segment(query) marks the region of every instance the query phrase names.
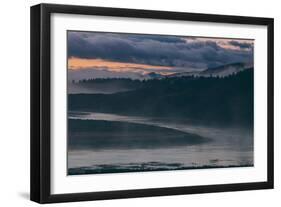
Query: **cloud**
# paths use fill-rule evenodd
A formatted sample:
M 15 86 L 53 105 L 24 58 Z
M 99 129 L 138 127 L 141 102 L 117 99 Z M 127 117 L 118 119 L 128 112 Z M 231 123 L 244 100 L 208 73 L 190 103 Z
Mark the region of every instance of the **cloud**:
M 197 42 L 206 43 L 211 43 L 211 42 L 215 43 L 219 46 L 223 48 L 230 49 L 229 47 L 227 46 L 237 46 L 242 45 L 241 49 L 242 48 L 249 48 L 253 47 L 253 45 L 254 41 L 249 39 L 241 39 L 223 38 L 216 38 L 198 37 L 185 37 L 184 40 L 189 43 L 199 43 Z M 232 49 L 240 49 L 238 48 L 232 47 L 234 48 L 230 48 Z M 242 46 L 244 45 L 245 47 Z
M 250 49 L 248 50 L 253 49 L 253 45 L 254 44 L 245 42 L 233 41 L 233 40 L 229 42 L 230 44 L 236 47 L 239 47 L 241 49 Z
M 149 65 L 170 67 L 177 68 L 200 69 L 209 67 L 213 67 L 234 62 L 252 62 L 253 58 L 253 41 L 247 40 L 240 40 L 212 38 L 201 38 L 187 37 L 156 35 L 130 34 L 91 32 L 68 32 L 68 56 L 87 59 L 100 59 L 114 62 L 118 62 Z

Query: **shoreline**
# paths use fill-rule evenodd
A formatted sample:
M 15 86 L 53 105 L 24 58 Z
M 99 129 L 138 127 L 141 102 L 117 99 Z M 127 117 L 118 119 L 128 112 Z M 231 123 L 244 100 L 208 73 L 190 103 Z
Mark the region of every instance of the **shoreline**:
M 99 174 L 103 174 L 122 173 L 143 172 L 153 172 L 166 171 L 185 170 L 191 170 L 208 169 L 227 168 L 254 167 L 254 165 L 252 164 L 245 164 L 243 165 L 238 165 L 218 166 L 213 165 L 195 166 L 182 166 L 176 167 L 173 169 L 168 169 L 164 167 L 155 169 L 150 168 L 143 168 L 142 170 L 140 166 L 140 168 L 128 169 L 123 168 L 119 169 L 114 169 L 110 168 L 106 169 L 94 169 L 90 167 L 85 167 L 71 168 L 67 170 L 67 174 L 68 176 L 79 175 Z M 177 165 L 177 163 L 174 164 Z

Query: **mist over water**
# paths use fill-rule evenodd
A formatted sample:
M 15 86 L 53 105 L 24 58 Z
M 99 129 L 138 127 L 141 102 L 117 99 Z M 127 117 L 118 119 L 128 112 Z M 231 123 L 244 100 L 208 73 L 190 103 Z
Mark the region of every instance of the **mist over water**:
M 86 120 L 107 121 L 138 124 L 165 128 L 196 135 L 209 139 L 210 141 L 197 144 L 186 144 L 170 147 L 147 149 L 140 148 L 114 149 L 96 149 L 82 148 L 76 149 L 69 148 L 68 153 L 68 167 L 70 174 L 100 173 L 107 172 L 139 171 L 156 170 L 194 169 L 199 168 L 224 167 L 253 166 L 253 133 L 252 129 L 244 129 L 237 127 L 213 127 L 201 125 L 193 125 L 183 120 L 173 120 L 173 122 L 163 118 L 126 116 L 114 114 L 86 112 L 69 112 L 69 120 Z

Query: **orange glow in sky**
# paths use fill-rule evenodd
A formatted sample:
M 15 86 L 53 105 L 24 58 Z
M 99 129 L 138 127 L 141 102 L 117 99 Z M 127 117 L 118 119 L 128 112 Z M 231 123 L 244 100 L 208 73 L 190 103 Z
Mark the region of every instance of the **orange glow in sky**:
M 88 69 L 92 68 L 97 69 L 102 69 L 100 70 L 106 69 L 110 71 L 121 72 L 130 71 L 132 72 L 142 70 L 142 71 L 146 69 L 156 69 L 163 70 L 167 69 L 167 70 L 171 69 L 171 67 L 163 66 L 158 66 L 145 64 L 129 63 L 117 62 L 113 61 L 109 61 L 101 59 L 87 59 L 81 58 L 71 57 L 69 58 L 68 59 L 68 69 L 77 70 Z

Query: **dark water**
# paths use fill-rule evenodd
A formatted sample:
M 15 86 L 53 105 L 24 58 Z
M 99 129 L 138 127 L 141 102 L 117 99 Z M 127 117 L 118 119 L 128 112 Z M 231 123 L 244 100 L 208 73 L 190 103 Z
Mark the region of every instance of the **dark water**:
M 163 119 L 158 119 L 151 117 L 140 117 L 124 116 L 113 114 L 78 112 L 72 112 L 68 115 L 70 120 L 84 120 L 105 121 L 108 123 L 130 124 L 139 126 L 161 128 L 163 134 L 157 134 L 146 140 L 147 134 L 143 134 L 138 136 L 128 133 L 126 138 L 134 139 L 133 144 L 129 146 L 122 145 L 122 140 L 117 131 L 108 135 L 100 140 L 106 140 L 110 135 L 110 141 L 115 140 L 111 137 L 115 134 L 119 143 L 112 147 L 104 147 L 109 145 L 98 145 L 85 144 L 79 145 L 79 132 L 75 134 L 78 141 L 78 145 L 74 142 L 70 142 L 68 149 L 68 173 L 72 175 L 81 174 L 125 172 L 171 170 L 194 169 L 225 167 L 234 167 L 253 166 L 253 133 L 251 129 L 210 127 L 198 125 L 191 125 L 182 120 L 173 120 L 173 122 Z M 88 143 L 94 143 L 90 140 L 97 142 L 97 136 L 85 135 Z M 151 146 L 152 142 L 156 143 L 154 147 L 147 147 L 148 140 Z M 81 138 L 83 133 L 80 133 L 80 140 Z M 163 138 L 161 142 L 157 139 Z M 166 141 L 162 142 L 165 137 Z M 136 144 L 140 141 L 140 145 Z M 98 142 L 99 144 L 104 142 Z

